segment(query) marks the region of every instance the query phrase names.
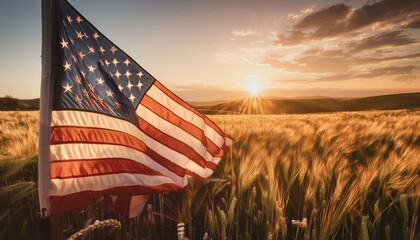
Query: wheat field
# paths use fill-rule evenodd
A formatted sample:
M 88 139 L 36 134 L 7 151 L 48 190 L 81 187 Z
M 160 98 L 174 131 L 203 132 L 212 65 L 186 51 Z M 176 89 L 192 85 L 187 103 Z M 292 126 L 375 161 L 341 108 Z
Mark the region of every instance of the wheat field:
M 120 228 L 104 227 L 86 234 L 79 239 L 177 239 L 177 223 L 185 222 L 185 235 L 190 239 L 306 239 L 310 240 L 333 239 L 420 239 L 420 226 L 418 213 L 420 206 L 420 111 L 396 111 L 344 112 L 339 113 L 294 115 L 214 115 L 209 117 L 236 141 L 222 160 L 213 176 L 201 184 L 191 183 L 184 191 L 177 193 L 166 193 L 149 196 L 145 210 L 140 217 L 130 220 L 121 218 L 108 211 L 100 199 L 83 209 L 51 218 L 51 233 L 53 239 L 65 239 L 95 221 L 113 218 L 122 223 Z M 37 239 L 39 220 L 37 192 L 37 172 L 38 112 L 0 112 L 0 239 Z

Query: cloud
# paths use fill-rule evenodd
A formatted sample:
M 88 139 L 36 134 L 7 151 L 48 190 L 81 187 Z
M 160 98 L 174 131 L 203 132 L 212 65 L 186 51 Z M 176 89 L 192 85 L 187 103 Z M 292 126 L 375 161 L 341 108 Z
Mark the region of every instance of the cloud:
M 368 57 L 355 56 L 354 49 L 350 48 L 332 49 L 311 48 L 304 51 L 294 59 L 285 59 L 282 55 L 272 54 L 265 57 L 262 61 L 263 64 L 267 64 L 274 68 L 288 71 L 306 73 L 329 74 L 335 74 L 330 76 L 320 78 L 313 80 L 305 80 L 303 81 L 299 79 L 294 82 L 323 81 L 330 81 L 347 80 L 355 76 L 351 71 L 356 67 L 361 68 L 365 65 L 370 64 L 378 65 L 379 64 L 394 61 L 396 65 L 403 60 L 413 60 L 420 58 L 420 52 L 409 54 L 405 54 L 390 56 L 386 56 L 386 52 L 384 57 L 375 57 L 375 55 L 369 54 Z M 392 71 L 396 71 L 396 67 L 395 69 L 383 69 L 382 73 L 387 72 L 384 70 Z M 368 69 L 366 69 L 367 73 L 374 74 Z M 408 69 L 406 66 L 400 69 Z
M 343 57 L 347 58 L 352 56 L 352 52 L 347 49 L 348 50 L 340 49 L 326 49 L 314 48 L 310 48 L 312 49 L 308 49 L 302 52 L 302 55 L 309 55 L 325 57 L 333 57 L 331 58 L 338 57 Z
M 286 60 L 275 54 L 272 54 L 264 59 L 262 63 L 271 65 L 272 67 L 289 71 L 301 72 L 312 73 L 341 73 L 349 71 L 352 64 L 352 59 L 345 57 L 346 55 L 334 57 L 328 57 L 320 55 L 304 55 L 293 60 Z
M 353 76 L 356 78 L 373 78 L 385 76 L 400 75 L 405 74 L 403 75 L 410 74 L 411 74 L 416 67 L 412 65 L 408 65 L 410 66 L 390 67 L 380 68 L 368 70 L 367 73 L 356 75 Z
M 395 81 L 410 82 L 408 83 L 420 81 L 420 77 L 416 75 L 412 74 L 404 74 L 406 75 L 401 75 L 394 78 L 392 79 Z
M 419 17 L 415 19 L 414 19 L 407 24 L 406 27 L 408 28 L 412 28 L 417 29 L 415 28 L 420 28 L 420 17 Z
M 251 30 L 234 30 L 236 31 L 232 31 L 232 34 L 236 37 L 242 37 L 249 36 L 254 34 L 256 33 Z
M 366 5 L 365 5 L 358 9 L 356 9 L 347 21 L 348 25 L 347 30 L 351 31 L 359 28 L 364 27 L 377 22 L 385 22 L 398 20 L 406 18 L 409 15 L 418 13 L 420 10 L 420 4 L 418 0 L 385 0 Z
M 313 78 L 302 79 L 296 78 L 298 79 L 293 79 L 279 80 L 279 82 L 286 83 L 286 82 L 297 83 L 303 83 L 318 82 L 322 82 L 339 81 L 348 80 L 354 78 L 354 75 L 349 73 L 342 74 L 338 73 L 339 74 L 335 74 L 324 76 Z
M 401 30 L 397 30 L 395 31 L 387 32 L 369 37 L 366 38 L 358 41 L 353 41 L 348 43 L 347 46 L 357 51 L 360 51 L 368 49 L 373 49 L 381 47 L 390 46 L 403 46 L 412 44 L 420 42 L 416 39 L 412 39 L 405 35 L 402 35 L 403 31 Z
M 213 56 L 216 60 L 220 62 L 225 63 L 238 60 L 237 56 L 235 54 L 227 52 L 223 52 L 225 53 L 221 53 L 213 54 Z
M 294 29 L 311 29 L 328 28 L 333 27 L 345 21 L 347 16 L 350 12 L 351 9 L 350 6 L 343 4 L 336 4 L 329 7 L 313 13 L 308 15 L 294 25 Z
M 290 20 L 298 20 L 302 18 L 306 15 L 310 14 L 310 13 L 314 12 L 315 7 L 313 6 L 311 7 L 310 7 L 301 11 L 299 12 L 301 13 L 289 13 L 287 19 Z
M 420 52 L 417 53 L 405 55 L 396 56 L 388 57 L 380 57 L 362 58 L 358 59 L 356 64 L 360 64 L 359 65 L 363 64 L 376 63 L 389 61 L 404 60 L 408 60 L 413 59 L 420 58 Z
M 311 35 L 302 31 L 296 30 L 292 29 L 294 30 L 290 30 L 285 34 L 278 34 L 277 38 L 276 43 L 285 46 L 291 46 L 299 44 L 305 42 L 309 41 L 311 37 Z
M 352 8 L 344 3 L 336 4 L 312 13 L 306 16 L 292 26 L 292 27 L 287 33 L 279 33 L 277 43 L 281 45 L 295 45 L 314 40 L 320 40 L 337 36 L 357 31 L 365 27 L 375 24 L 398 26 L 398 23 L 403 20 L 412 19 L 413 21 L 407 26 L 418 26 L 418 19 L 414 20 L 420 14 L 420 4 L 418 0 L 382 0 L 384 1 L 375 2 L 371 4 L 366 4 L 359 8 Z
M 406 93 L 413 92 L 418 92 L 420 89 L 419 87 L 413 88 L 379 88 L 381 87 L 373 89 L 365 88 L 352 89 L 340 88 L 303 88 L 287 89 L 281 88 L 265 91 L 265 96 L 280 96 L 286 98 L 303 98 L 326 97 L 366 97 L 383 95 L 392 94 L 396 94 L 404 92 Z
M 360 78 L 365 79 L 371 79 L 379 77 L 391 76 L 395 76 L 394 78 L 390 78 L 391 80 L 400 81 L 410 82 L 419 80 L 419 77 L 413 74 L 413 71 L 418 68 L 412 65 L 407 66 L 395 67 L 388 67 L 372 69 L 366 71 L 366 73 L 358 74 L 355 72 L 339 73 L 326 75 L 314 78 L 302 79 L 295 79 L 279 80 L 279 82 L 307 83 L 312 82 L 321 82 L 338 81 L 342 81 Z

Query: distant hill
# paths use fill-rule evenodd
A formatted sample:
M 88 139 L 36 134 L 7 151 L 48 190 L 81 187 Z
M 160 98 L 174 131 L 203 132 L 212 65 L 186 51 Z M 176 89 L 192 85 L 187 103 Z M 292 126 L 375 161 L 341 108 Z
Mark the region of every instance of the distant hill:
M 207 104 L 202 103 L 196 107 L 205 114 L 238 114 L 242 113 L 255 114 L 282 114 L 305 113 L 333 112 L 342 111 L 355 111 L 378 110 L 416 109 L 420 109 L 420 93 L 409 93 L 405 94 L 399 94 L 349 99 L 322 98 L 298 99 L 251 98 L 247 98 L 233 101 L 228 101 L 223 103 L 211 104 Z
M 7 97 L 0 97 L 0 111 L 6 111 L 25 110 L 38 110 L 39 108 L 39 99 L 34 99 L 22 100 L 14 98 L 10 96 L 5 96 Z
M 384 110 L 411 109 L 420 109 L 420 92 L 414 93 L 387 95 L 362 98 L 357 98 L 347 99 L 314 97 L 305 99 L 305 98 L 280 99 L 272 98 L 247 98 L 238 100 L 230 101 L 196 102 L 190 103 L 202 112 L 206 114 L 277 114 L 310 113 L 349 111 Z M 39 99 L 20 100 L 9 97 L 0 98 L 0 111 L 15 110 L 39 110 Z

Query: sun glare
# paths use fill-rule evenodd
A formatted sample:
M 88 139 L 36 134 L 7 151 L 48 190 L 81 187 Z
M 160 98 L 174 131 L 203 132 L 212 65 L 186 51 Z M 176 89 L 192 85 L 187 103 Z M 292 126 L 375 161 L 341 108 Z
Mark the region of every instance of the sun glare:
M 250 81 L 247 86 L 247 89 L 250 95 L 254 96 L 257 95 L 261 92 L 261 86 L 259 82 L 255 80 L 254 81 Z

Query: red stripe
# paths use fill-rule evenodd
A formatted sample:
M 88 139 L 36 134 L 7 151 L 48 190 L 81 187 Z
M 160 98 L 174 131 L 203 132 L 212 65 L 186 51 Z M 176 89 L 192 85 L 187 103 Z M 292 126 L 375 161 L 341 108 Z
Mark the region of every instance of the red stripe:
M 97 199 L 102 196 L 109 195 L 143 195 L 163 192 L 168 191 L 178 191 L 182 189 L 181 187 L 175 184 L 164 184 L 156 186 L 131 186 L 117 187 L 100 191 L 84 191 L 71 194 L 63 196 L 50 196 L 51 211 L 51 215 L 55 215 L 74 210 L 79 209 L 93 202 Z
M 76 160 L 54 161 L 50 163 L 51 179 L 60 179 L 81 177 L 103 175 L 107 174 L 126 173 L 136 173 L 149 175 L 154 176 L 162 176 L 162 174 L 148 167 L 143 164 L 127 159 L 116 159 L 109 158 L 105 159 L 92 159 Z
M 170 136 L 158 129 L 153 126 L 143 119 L 138 117 L 140 128 L 145 134 L 154 139 L 163 145 L 185 156 L 204 168 L 211 166 L 211 165 L 207 164 L 212 162 L 207 161 L 193 149 L 188 145 L 186 143 L 182 142 L 177 139 Z
M 186 175 L 186 170 L 169 160 L 163 157 L 148 147 L 141 141 L 137 138 L 131 135 L 122 132 L 106 129 L 81 127 L 59 126 L 61 127 L 52 127 L 51 132 L 51 145 L 71 143 L 84 143 L 107 144 L 111 144 L 129 147 L 145 154 L 155 161 L 169 170 L 182 177 Z
M 164 86 L 157 80 L 155 80 L 154 85 L 167 95 L 169 97 L 176 102 L 185 108 L 196 114 L 196 115 L 200 117 L 204 120 L 206 124 L 213 128 L 221 137 L 227 137 L 233 139 L 226 134 L 221 131 L 219 127 L 203 114 L 193 107 L 181 99 Z
M 144 95 L 143 100 L 142 98 L 141 104 L 156 114 L 163 119 L 179 127 L 200 141 L 207 149 L 212 156 L 217 157 L 222 157 L 224 152 L 220 152 L 220 148 L 215 144 L 211 140 L 205 136 L 204 131 L 191 123 L 181 118 L 153 99 L 147 95 Z

